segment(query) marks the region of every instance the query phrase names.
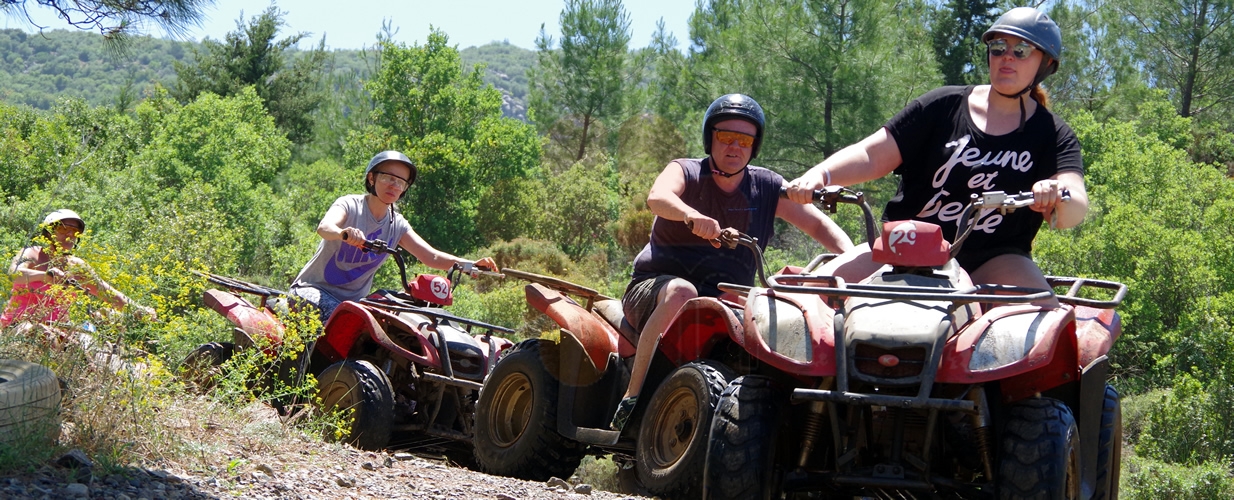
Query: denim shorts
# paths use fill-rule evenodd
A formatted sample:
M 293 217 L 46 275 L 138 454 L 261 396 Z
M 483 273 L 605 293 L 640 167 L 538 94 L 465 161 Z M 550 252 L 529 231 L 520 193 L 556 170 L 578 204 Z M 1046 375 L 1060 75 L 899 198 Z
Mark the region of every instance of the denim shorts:
M 292 296 L 297 297 L 312 304 L 319 310 L 321 322 L 324 325 L 335 309 L 343 302 L 331 294 L 319 288 L 309 284 L 301 282 L 296 282 L 292 286 L 289 292 Z

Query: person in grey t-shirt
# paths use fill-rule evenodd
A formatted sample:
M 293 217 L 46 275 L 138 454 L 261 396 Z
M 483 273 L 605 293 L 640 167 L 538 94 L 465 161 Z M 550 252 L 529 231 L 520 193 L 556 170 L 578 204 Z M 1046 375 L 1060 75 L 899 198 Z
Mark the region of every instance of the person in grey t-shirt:
M 341 302 L 359 300 L 370 293 L 374 276 L 388 255 L 384 253 L 362 251 L 365 240 L 382 240 L 405 249 L 430 268 L 445 270 L 457 264 L 470 261 L 433 248 L 415 232 L 394 205 L 414 182 L 417 174 L 417 167 L 408 157 L 397 151 L 385 151 L 373 156 L 365 172 L 366 195 L 343 195 L 333 203 L 317 227 L 317 232 L 322 238 L 315 254 L 293 281 L 290 293 L 318 306 L 323 325 Z M 475 266 L 496 271 L 498 267 L 490 256 L 475 262 Z

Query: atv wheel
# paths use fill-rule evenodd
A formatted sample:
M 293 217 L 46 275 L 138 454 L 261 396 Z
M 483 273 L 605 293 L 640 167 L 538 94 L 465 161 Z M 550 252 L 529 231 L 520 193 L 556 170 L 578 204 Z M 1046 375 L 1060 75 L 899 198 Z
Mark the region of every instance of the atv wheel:
M 735 374 L 727 367 L 712 360 L 701 360 L 685 364 L 673 371 L 656 390 L 649 403 L 639 430 L 635 456 L 639 480 L 651 493 L 665 497 L 698 498 L 701 492 L 698 477 L 702 474 L 706 459 L 708 431 L 723 391 Z
M 714 499 L 767 499 L 780 497 L 778 477 L 775 473 L 779 421 L 776 401 L 777 395 L 770 378 L 748 375 L 733 380 L 725 390 L 710 428 L 707 462 L 704 475 L 703 498 Z
M 318 378 L 319 398 L 325 411 L 350 411 L 351 421 L 345 428 L 344 440 L 355 447 L 366 450 L 380 450 L 388 444 L 392 429 L 394 396 L 389 380 L 383 372 L 367 361 L 349 359 L 330 365 Z
M 1120 397 L 1117 391 L 1107 383 L 1101 419 L 1101 426 L 1098 438 L 1097 482 L 1093 500 L 1114 500 L 1118 498 L 1118 492 L 1120 476 L 1122 440 L 1122 425 Z
M 188 354 L 181 364 L 182 377 L 204 391 L 214 385 L 214 378 L 218 373 L 219 367 L 234 355 L 234 344 L 223 342 L 211 342 L 198 347 Z
M 517 344 L 501 358 L 484 384 L 476 406 L 474 452 L 481 469 L 487 473 L 537 481 L 546 481 L 552 477 L 569 477 L 581 462 L 585 449 L 584 445 L 566 438 L 556 432 L 559 382 L 547 373 L 541 354 L 541 348 L 556 348 L 552 345 L 542 346 L 542 341 L 534 339 Z
M 1079 444 L 1076 422 L 1070 409 L 1060 401 L 1050 398 L 1034 398 L 1014 403 L 1008 409 L 1008 417 L 1001 439 L 1001 458 L 997 475 L 999 498 L 1003 500 L 1032 499 L 1078 499 L 1080 492 Z

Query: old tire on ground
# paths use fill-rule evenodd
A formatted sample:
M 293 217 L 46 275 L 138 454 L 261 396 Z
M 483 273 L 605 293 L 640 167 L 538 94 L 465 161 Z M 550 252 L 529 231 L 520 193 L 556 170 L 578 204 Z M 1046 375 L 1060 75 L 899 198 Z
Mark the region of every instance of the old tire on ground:
M 1077 427 L 1071 410 L 1062 402 L 1051 398 L 1033 398 L 1014 403 L 1007 408 L 1007 418 L 1001 438 L 1001 456 L 997 472 L 998 498 L 1004 500 L 1033 499 L 1078 499 L 1080 494 L 1079 441 Z
M 671 373 L 660 385 L 650 399 L 640 427 L 635 454 L 639 481 L 653 494 L 671 498 L 698 498 L 701 493 L 700 477 L 706 462 L 709 429 L 723 391 L 734 375 L 731 369 L 713 360 L 699 360 L 682 365 Z
M 1106 384 L 1100 431 L 1098 437 L 1097 478 L 1097 482 L 1092 500 L 1114 500 L 1118 498 L 1118 492 L 1120 477 L 1122 442 L 1122 424 L 1120 395 L 1113 387 Z
M 42 365 L 18 360 L 0 359 L 0 443 L 10 443 L 24 439 L 45 439 L 53 443 L 60 435 L 59 412 L 62 395 L 58 379 L 52 370 Z
M 214 378 L 218 372 L 218 367 L 230 359 L 234 354 L 235 349 L 234 344 L 225 342 L 211 342 L 198 347 L 188 354 L 181 363 L 181 372 L 184 379 L 204 390 L 214 385 Z
M 533 339 L 518 343 L 501 358 L 484 384 L 476 406 L 474 452 L 481 469 L 487 473 L 544 482 L 552 477 L 569 478 L 581 461 L 587 447 L 556 433 L 559 383 L 546 371 L 541 353 L 544 341 Z
M 703 498 L 716 499 L 761 499 L 780 498 L 780 488 L 775 466 L 777 452 L 779 413 L 777 403 L 777 392 L 771 379 L 755 375 L 747 375 L 732 381 L 724 392 L 710 428 L 706 470 L 704 475 Z
M 367 361 L 346 359 L 329 366 L 318 378 L 319 396 L 324 409 L 329 412 L 338 409 L 351 410 L 351 420 L 346 430 L 344 440 L 358 448 L 366 450 L 380 450 L 388 444 L 392 429 L 394 396 L 389 380 L 381 370 Z

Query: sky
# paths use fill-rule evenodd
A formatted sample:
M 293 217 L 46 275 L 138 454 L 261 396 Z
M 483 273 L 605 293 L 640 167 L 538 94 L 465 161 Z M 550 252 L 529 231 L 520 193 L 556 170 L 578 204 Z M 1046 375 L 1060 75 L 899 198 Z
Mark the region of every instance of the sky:
M 325 34 L 327 47 L 331 49 L 357 49 L 374 44 L 385 18 L 398 30 L 394 41 L 410 44 L 422 44 L 426 41 L 430 25 L 445 32 L 451 44 L 461 49 L 493 42 L 507 41 L 514 45 L 533 50 L 542 23 L 547 34 L 556 39 L 560 38 L 559 19 L 566 0 L 418 0 L 396 1 L 354 0 L 284 0 L 278 7 L 287 13 L 280 38 L 298 32 L 312 33 L 307 39 L 314 44 Z M 631 49 L 648 46 L 659 19 L 663 18 L 667 30 L 678 39 L 677 49 L 684 51 L 688 45 L 688 20 L 694 9 L 695 0 L 623 0 L 623 6 L 630 17 Z M 269 3 L 252 0 L 215 0 L 215 4 L 204 9 L 202 27 L 190 29 L 186 38 L 199 41 L 207 37 L 221 41 L 227 33 L 235 30 L 242 11 L 246 21 L 264 11 Z M 67 28 L 66 24 L 56 19 L 52 11 L 29 0 L 27 6 L 35 22 L 52 29 Z M 22 19 L 0 13 L 3 28 L 37 31 Z M 149 26 L 140 32 L 157 37 L 169 37 L 159 27 Z M 301 41 L 301 48 L 309 48 L 306 41 Z

